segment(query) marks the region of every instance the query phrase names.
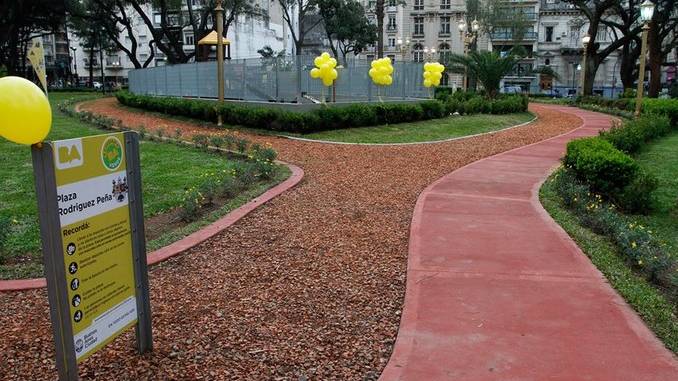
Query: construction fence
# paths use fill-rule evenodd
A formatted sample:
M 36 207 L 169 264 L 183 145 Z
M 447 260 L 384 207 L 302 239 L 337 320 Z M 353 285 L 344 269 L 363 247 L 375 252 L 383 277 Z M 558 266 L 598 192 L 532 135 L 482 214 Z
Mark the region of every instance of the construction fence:
M 348 102 L 382 100 L 398 100 L 424 98 L 430 97 L 429 89 L 424 88 L 422 84 L 423 62 L 394 62 L 393 83 L 388 88 L 374 85 L 368 75 L 371 61 L 362 59 L 351 59 L 342 67 L 337 68 L 339 75 L 333 87 L 324 87 L 321 81 L 310 77 L 309 72 L 313 67 L 314 56 L 287 56 L 289 57 L 271 58 L 233 59 L 224 61 L 224 91 L 226 99 L 265 102 L 296 102 L 301 94 L 300 103 L 313 103 L 318 101 L 324 96 L 327 101 Z M 211 61 L 162 66 L 129 71 L 129 90 L 136 94 L 215 99 L 218 95 L 217 72 L 217 62 Z

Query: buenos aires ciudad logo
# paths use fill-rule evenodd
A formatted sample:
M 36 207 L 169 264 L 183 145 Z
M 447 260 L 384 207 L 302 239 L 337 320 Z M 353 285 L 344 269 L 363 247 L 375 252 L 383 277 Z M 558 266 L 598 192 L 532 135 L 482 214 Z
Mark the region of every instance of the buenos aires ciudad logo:
M 111 171 L 117 169 L 121 165 L 123 157 L 123 147 L 121 143 L 117 137 L 110 136 L 102 143 L 101 154 L 102 162 L 105 168 Z

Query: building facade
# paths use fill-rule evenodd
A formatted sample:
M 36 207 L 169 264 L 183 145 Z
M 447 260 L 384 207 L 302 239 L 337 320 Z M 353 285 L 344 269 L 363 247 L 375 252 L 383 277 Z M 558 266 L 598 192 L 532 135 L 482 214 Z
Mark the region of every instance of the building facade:
M 501 13 L 509 19 L 519 17 L 523 21 L 521 31 L 516 31 L 509 27 L 503 28 L 494 27 L 489 34 L 482 25 L 476 37 L 476 49 L 506 52 L 517 45 L 521 46 L 527 55 L 502 82 L 502 88 L 518 86 L 528 92 L 567 95 L 576 92 L 581 79 L 579 67 L 582 57 L 583 48 L 581 39 L 588 29 L 585 19 L 572 5 L 559 0 L 507 0 Z M 470 21 L 467 16 L 465 0 L 414 0 L 403 3 L 396 0 L 386 0 L 384 23 L 384 55 L 396 60 L 411 60 L 416 61 L 435 60 L 443 62 L 449 53 L 464 54 L 464 34 L 459 28 L 459 23 L 464 23 L 468 29 Z M 594 83 L 594 93 L 611 96 L 622 91 L 618 71 L 619 67 L 618 52 L 613 52 L 599 67 Z M 462 86 L 462 75 L 450 74 L 442 79 L 443 86 L 457 87 Z M 596 40 L 604 48 L 612 41 L 611 32 L 601 27 Z M 363 0 L 370 20 L 376 25 L 375 0 Z M 545 66 L 550 68 L 557 74 L 557 78 L 550 78 L 533 72 L 537 69 Z M 360 58 L 371 59 L 376 58 L 376 46 L 372 46 L 361 54 Z
M 262 17 L 240 16 L 230 25 L 226 38 L 231 42 L 229 51 L 231 59 L 251 58 L 260 56 L 256 51 L 268 45 L 275 51 L 291 51 L 290 36 L 289 29 L 283 19 L 279 3 L 272 0 L 256 0 L 255 5 L 267 15 Z M 84 83 L 89 79 L 90 65 L 94 72 L 94 81 L 101 82 L 101 70 L 103 65 L 104 75 L 107 83 L 125 84 L 127 80 L 127 72 L 135 68 L 131 59 L 122 50 L 104 51 L 102 63 L 99 57 L 99 53 L 96 49 L 94 56 L 90 58 L 90 51 L 75 34 L 69 31 L 71 73 L 77 73 L 77 77 Z M 156 48 L 152 56 L 149 44 L 153 37 L 150 29 L 140 16 L 130 7 L 127 13 L 132 19 L 132 23 L 137 44 L 137 51 L 136 55 L 139 62 L 143 64 L 153 56 L 147 67 L 166 65 L 167 60 L 165 55 Z M 184 44 L 182 49 L 188 54 L 193 53 L 195 49 L 196 37 L 191 27 L 177 26 Z M 155 27 L 160 27 L 160 13 L 149 4 L 144 4 L 145 13 L 151 17 Z M 120 41 L 126 48 L 131 48 L 132 41 L 123 30 Z M 206 0 L 191 0 L 194 9 L 204 6 Z M 187 17 L 188 8 L 185 3 L 180 11 Z M 170 22 L 175 22 L 179 25 L 180 17 L 169 17 Z M 212 25 L 211 16 L 208 16 L 207 25 Z

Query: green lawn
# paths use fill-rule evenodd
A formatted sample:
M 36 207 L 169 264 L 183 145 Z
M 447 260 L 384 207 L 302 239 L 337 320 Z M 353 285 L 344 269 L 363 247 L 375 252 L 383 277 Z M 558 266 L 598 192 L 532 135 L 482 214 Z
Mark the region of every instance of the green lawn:
M 655 209 L 650 215 L 633 217 L 642 222 L 655 232 L 655 234 L 670 246 L 669 251 L 678 257 L 678 131 L 670 135 L 647 145 L 636 157 L 640 165 L 653 174 L 659 179 L 659 187 L 654 193 L 656 201 Z
M 678 355 L 678 306 L 670 302 L 657 288 L 631 269 L 613 244 L 605 237 L 597 234 L 579 224 L 577 217 L 566 209 L 551 182 L 547 180 L 540 191 L 540 198 L 543 206 L 560 226 L 569 234 L 597 268 L 604 274 L 610 283 L 617 291 L 634 309 L 669 349 Z M 676 229 L 675 224 L 673 232 L 675 239 Z
M 37 276 L 41 275 L 40 239 L 31 162 L 30 147 L 22 146 L 0 139 L 0 154 L 5 159 L 0 162 L 0 183 L 3 191 L 0 197 L 0 217 L 0 221 L 9 220 L 9 233 L 5 241 L 4 247 L 0 247 L 0 279 Z M 144 205 L 144 213 L 146 217 L 159 214 L 178 206 L 181 202 L 186 188 L 197 185 L 199 175 L 205 173 L 233 169 L 241 160 L 189 147 L 165 143 L 141 141 L 141 162 Z M 86 99 L 92 97 L 92 94 L 73 93 L 57 93 L 50 96 L 53 107 L 53 127 L 47 140 L 56 140 L 105 133 L 74 118 L 66 116 L 56 111 L 55 104 L 69 98 Z M 253 198 L 274 184 L 283 180 L 289 173 L 286 168 L 280 166 L 271 181 L 256 183 L 219 210 L 207 217 L 207 221 L 213 220 Z M 206 223 L 199 221 L 185 227 L 181 232 L 173 232 L 160 237 L 154 242 L 149 242 L 149 248 L 155 248 L 190 233 Z M 2 264 L 3 257 L 8 264 Z
M 503 115 L 494 115 L 482 114 L 466 116 L 456 116 L 425 121 L 368 127 L 335 130 L 306 134 L 290 134 L 288 135 L 312 139 L 330 141 L 354 143 L 404 143 L 434 141 L 442 140 L 495 131 L 532 120 L 534 117 L 530 112 Z

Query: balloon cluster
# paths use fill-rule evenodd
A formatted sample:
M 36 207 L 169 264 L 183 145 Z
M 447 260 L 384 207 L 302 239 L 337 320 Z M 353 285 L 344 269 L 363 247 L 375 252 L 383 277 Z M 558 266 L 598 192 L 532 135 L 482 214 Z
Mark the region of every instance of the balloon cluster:
M 47 136 L 51 127 L 52 116 L 49 101 L 40 88 L 32 82 L 20 77 L 9 76 L 0 79 L 0 135 L 10 141 L 20 144 L 30 145 L 40 142 Z
M 320 78 L 325 86 L 331 86 L 338 76 L 337 70 L 336 69 L 337 63 L 336 59 L 331 57 L 327 52 L 323 52 L 322 54 L 314 59 L 314 63 L 316 67 L 310 71 L 310 76 L 315 79 Z
M 394 70 L 389 57 L 379 59 L 373 60 L 371 63 L 371 68 L 369 71 L 369 75 L 373 82 L 378 85 L 385 86 L 390 86 L 393 81 L 392 74 Z
M 424 64 L 424 71 L 423 75 L 424 81 L 423 80 L 424 87 L 429 88 L 432 86 L 436 87 L 440 85 L 440 81 L 442 77 L 442 73 L 445 69 L 444 65 L 437 62 L 428 62 Z

